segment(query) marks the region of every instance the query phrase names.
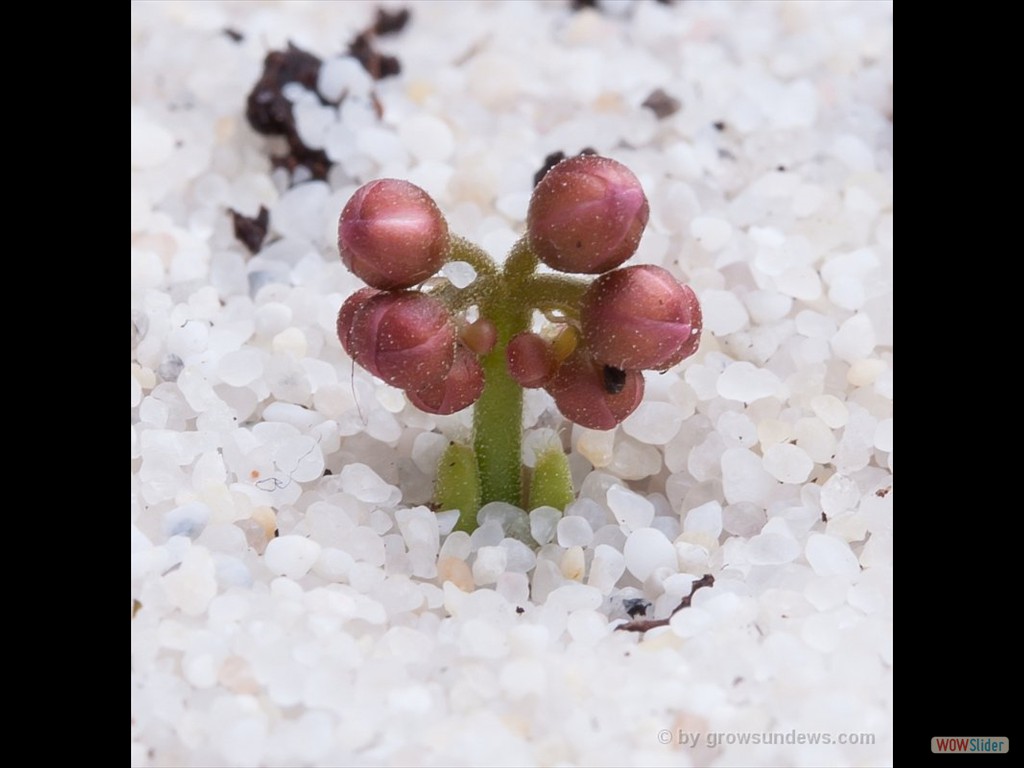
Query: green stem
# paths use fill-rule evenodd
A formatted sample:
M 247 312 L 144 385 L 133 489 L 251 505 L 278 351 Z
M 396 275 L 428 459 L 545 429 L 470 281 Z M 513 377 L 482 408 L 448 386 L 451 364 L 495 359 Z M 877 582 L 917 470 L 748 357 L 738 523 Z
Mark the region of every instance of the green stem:
M 523 396 L 522 389 L 509 375 L 506 362 L 506 349 L 509 338 L 529 328 L 530 310 L 517 288 L 526 274 L 509 274 L 509 266 L 519 270 L 527 266 L 522 258 L 514 258 L 517 252 L 513 248 L 504 271 L 505 281 L 498 281 L 479 303 L 481 316 L 491 319 L 497 330 L 497 342 L 493 350 L 482 358 L 485 380 L 484 391 L 474 407 L 474 447 L 480 475 L 481 502 L 502 501 L 518 506 L 522 503 L 522 476 L 521 453 Z
M 459 236 L 452 235 L 451 240 L 451 247 L 447 261 L 460 261 L 468 263 L 473 267 L 479 277 L 492 277 L 498 274 L 497 268 L 492 260 L 485 251 L 475 244 Z

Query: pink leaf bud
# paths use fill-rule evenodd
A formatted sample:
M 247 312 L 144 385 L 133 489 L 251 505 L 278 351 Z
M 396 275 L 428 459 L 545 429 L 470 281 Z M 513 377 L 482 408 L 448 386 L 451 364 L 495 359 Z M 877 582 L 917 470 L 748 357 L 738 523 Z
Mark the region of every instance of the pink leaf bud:
M 407 395 L 411 403 L 421 410 L 432 414 L 447 415 L 461 410 L 473 404 L 481 395 L 484 385 L 484 373 L 476 355 L 460 344 L 456 349 L 454 362 L 446 376 L 428 383 L 417 389 L 407 389 Z
M 448 373 L 454 359 L 456 336 L 449 312 L 441 302 L 418 292 L 380 292 L 368 298 L 354 311 L 348 336 L 350 354 L 356 362 L 377 377 L 394 386 L 405 389 L 416 388 L 443 377 Z
M 700 305 L 692 289 L 679 283 L 666 269 L 651 265 L 639 265 L 616 270 L 597 278 L 587 290 L 581 303 L 580 314 L 584 343 L 596 361 L 622 369 L 642 369 L 665 370 L 693 354 L 699 343 L 702 321 Z
M 391 179 L 382 179 L 369 182 L 357 190 L 344 208 L 339 219 L 338 240 L 340 254 L 345 265 L 370 286 L 384 290 L 413 287 L 440 270 L 449 249 L 448 225 L 434 201 L 424 190 L 406 181 Z
M 510 339 L 506 348 L 507 368 L 511 377 L 522 387 L 533 388 L 544 386 L 556 369 L 558 362 L 551 344 L 536 333 L 523 331 Z
M 527 223 L 530 245 L 541 261 L 560 272 L 598 274 L 619 266 L 636 251 L 649 215 L 648 201 L 636 176 L 622 164 L 593 154 L 564 159 L 551 169 L 536 187 L 529 205 Z
M 602 430 L 612 429 L 636 409 L 644 395 L 644 380 L 640 371 L 611 369 L 592 360 L 584 351 L 577 349 L 559 368 L 545 388 L 553 397 L 560 411 L 567 419 L 587 428 Z

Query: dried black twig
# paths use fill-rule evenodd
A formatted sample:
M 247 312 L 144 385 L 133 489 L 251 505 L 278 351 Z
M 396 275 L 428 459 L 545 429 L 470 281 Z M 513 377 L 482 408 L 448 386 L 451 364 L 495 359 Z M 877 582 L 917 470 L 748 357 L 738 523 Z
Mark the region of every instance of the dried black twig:
M 693 595 L 700 588 L 713 586 L 715 580 L 712 574 L 707 574 L 692 584 L 690 594 L 683 598 L 679 605 L 672 611 L 668 617 L 661 619 L 640 619 L 627 622 L 616 627 L 615 629 L 642 633 L 657 627 L 668 626 L 671 619 L 677 612 L 690 606 Z

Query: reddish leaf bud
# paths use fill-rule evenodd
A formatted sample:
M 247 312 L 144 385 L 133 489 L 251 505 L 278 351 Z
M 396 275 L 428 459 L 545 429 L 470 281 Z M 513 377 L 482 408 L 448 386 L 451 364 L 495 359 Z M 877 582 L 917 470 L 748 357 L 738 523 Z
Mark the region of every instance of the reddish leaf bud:
M 408 182 L 394 179 L 382 179 L 367 183 L 356 191 L 343 210 L 339 219 L 338 242 L 342 260 L 351 271 L 371 286 L 384 290 L 412 287 L 437 272 L 443 264 L 449 248 L 448 228 L 444 217 L 431 197 L 422 189 Z
M 476 355 L 484 355 L 489 353 L 494 347 L 497 341 L 497 330 L 493 322 L 486 318 L 482 317 L 469 324 L 461 330 L 460 339 L 465 346 Z
M 407 395 L 411 403 L 421 410 L 432 414 L 447 415 L 459 411 L 473 404 L 481 395 L 484 385 L 484 373 L 476 355 L 460 344 L 456 349 L 454 361 L 447 375 L 415 390 L 407 388 Z
M 693 354 L 699 344 L 702 321 L 701 309 L 696 296 L 690 287 L 680 284 L 667 270 L 651 265 L 640 265 L 616 270 L 597 278 L 588 289 L 581 303 L 581 321 L 584 343 L 596 361 L 622 369 L 642 369 L 665 370 Z
M 606 376 L 605 366 L 595 362 L 584 351 L 578 350 L 563 363 L 545 388 L 554 398 L 559 409 L 566 418 L 582 426 L 599 430 L 612 429 L 636 409 L 642 400 L 644 391 L 644 380 L 642 374 L 637 370 L 618 371 L 611 377 Z
M 442 303 L 420 292 L 380 292 L 368 298 L 354 312 L 348 334 L 349 352 L 355 361 L 375 376 L 394 386 L 406 389 L 423 386 L 447 375 L 454 359 L 456 335 L 448 310 Z
M 339 311 L 337 322 L 337 334 L 344 350 L 352 357 L 351 340 L 351 334 L 353 321 L 356 311 L 363 306 L 369 298 L 379 293 L 375 288 L 362 288 L 345 301 Z
M 522 332 L 509 340 L 506 350 L 507 366 L 510 375 L 521 387 L 532 388 L 544 386 L 553 374 L 558 364 L 552 345 L 540 336 L 531 332 Z
M 541 261 L 553 268 L 564 272 L 598 274 L 619 266 L 636 251 L 649 215 L 648 201 L 636 176 L 622 164 L 593 154 L 564 159 L 548 172 L 535 189 L 528 208 L 527 224 L 530 245 Z

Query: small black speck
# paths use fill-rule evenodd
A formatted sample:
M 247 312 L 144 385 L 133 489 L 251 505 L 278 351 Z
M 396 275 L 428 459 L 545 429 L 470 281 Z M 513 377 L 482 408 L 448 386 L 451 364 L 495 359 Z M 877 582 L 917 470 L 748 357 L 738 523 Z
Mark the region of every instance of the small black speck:
M 651 603 L 643 598 L 630 598 L 623 601 L 623 606 L 627 614 L 632 618 L 639 616 L 646 616 Z
M 223 28 L 222 33 L 232 41 L 236 43 L 242 42 L 244 39 L 244 35 L 236 29 L 230 28 Z
M 679 110 L 682 106 L 680 100 L 670 95 L 660 88 L 657 88 L 648 95 L 641 106 L 650 109 L 658 119 L 663 119 L 670 116 Z
M 717 121 L 713 123 L 713 127 L 718 131 L 724 131 L 726 128 L 726 123 L 723 121 Z
M 278 538 L 280 536 L 279 529 L 275 528 L 274 533 L 274 538 Z
M 525 610 L 522 606 L 517 606 L 515 610 L 517 614 L 522 614 L 526 611 Z
M 329 476 L 333 475 L 333 473 L 329 468 L 325 468 L 323 475 L 325 476 Z
M 827 523 L 828 519 L 827 515 L 823 512 L 821 514 L 821 520 L 823 523 Z
M 784 172 L 787 170 L 785 165 L 778 165 L 776 169 L 779 172 Z

